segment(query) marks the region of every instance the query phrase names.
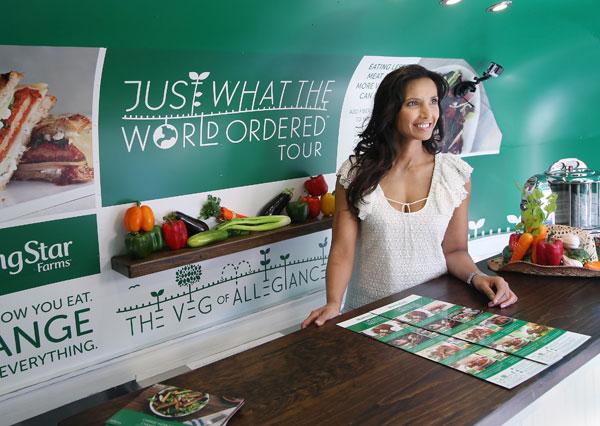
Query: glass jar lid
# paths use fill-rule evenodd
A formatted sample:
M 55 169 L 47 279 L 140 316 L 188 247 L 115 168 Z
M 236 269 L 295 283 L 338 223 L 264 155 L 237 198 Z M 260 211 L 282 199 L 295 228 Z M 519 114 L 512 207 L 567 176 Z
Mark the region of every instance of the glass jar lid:
M 568 169 L 564 169 L 549 171 L 545 173 L 548 178 L 549 183 L 577 184 L 582 183 L 587 183 L 600 182 L 600 173 L 599 171 L 587 168 L 572 168 Z

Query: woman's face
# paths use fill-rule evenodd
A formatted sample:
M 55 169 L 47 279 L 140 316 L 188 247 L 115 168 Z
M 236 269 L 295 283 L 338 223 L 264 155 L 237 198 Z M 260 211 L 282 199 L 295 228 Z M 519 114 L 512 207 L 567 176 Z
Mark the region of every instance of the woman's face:
M 429 140 L 432 136 L 433 131 L 439 117 L 439 110 L 437 88 L 433 80 L 426 78 L 420 78 L 409 82 L 406 87 L 405 98 L 397 117 L 396 128 L 400 136 L 401 142 L 410 142 L 416 140 L 420 141 Z

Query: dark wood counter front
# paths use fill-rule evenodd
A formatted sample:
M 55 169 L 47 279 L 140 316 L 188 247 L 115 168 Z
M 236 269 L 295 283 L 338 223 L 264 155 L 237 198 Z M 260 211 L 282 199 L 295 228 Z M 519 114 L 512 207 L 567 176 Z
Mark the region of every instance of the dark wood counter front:
M 246 404 L 232 419 L 228 425 L 330 425 L 353 424 L 359 425 L 410 424 L 502 424 L 570 374 L 600 353 L 600 279 L 537 277 L 507 273 L 506 278 L 520 298 L 518 304 L 503 310 L 502 314 L 593 336 L 584 345 L 556 364 L 512 390 L 507 390 L 336 326 L 336 322 L 350 318 L 413 293 L 494 312 L 500 309 L 488 309 L 485 298 L 454 278 L 445 276 L 349 313 L 319 328 L 311 327 L 191 372 L 170 379 L 165 383 L 214 393 L 239 396 L 246 399 Z M 132 393 L 65 420 L 62 425 L 100 425 L 138 394 Z

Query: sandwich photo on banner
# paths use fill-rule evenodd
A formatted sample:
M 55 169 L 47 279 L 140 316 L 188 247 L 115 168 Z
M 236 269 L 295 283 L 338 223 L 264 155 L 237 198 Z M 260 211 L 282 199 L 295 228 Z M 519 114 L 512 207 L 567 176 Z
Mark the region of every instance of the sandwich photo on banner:
M 59 47 L 0 46 L 0 222 L 53 213 L 65 213 L 95 207 L 95 199 L 92 118 L 94 86 L 99 49 Z
M 0 190 L 4 189 L 16 170 L 23 155 L 27 150 L 31 135 L 34 128 L 40 120 L 47 116 L 50 110 L 56 102 L 56 98 L 47 94 L 48 86 L 42 83 L 19 86 L 19 82 L 24 75 L 15 71 L 0 75 Z

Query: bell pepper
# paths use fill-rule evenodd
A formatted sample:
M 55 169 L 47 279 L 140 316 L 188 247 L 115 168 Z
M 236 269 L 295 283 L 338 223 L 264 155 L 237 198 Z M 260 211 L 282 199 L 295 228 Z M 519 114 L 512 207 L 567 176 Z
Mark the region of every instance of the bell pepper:
M 160 226 L 155 226 L 150 232 L 138 232 L 130 233 L 126 236 L 125 241 L 126 248 L 129 255 L 137 259 L 145 258 L 154 252 L 161 250 L 164 246 L 164 242 Z
M 301 200 L 293 201 L 288 203 L 286 207 L 286 211 L 292 222 L 297 223 L 302 223 L 306 221 L 308 217 L 309 213 L 309 204 Z
M 308 191 L 310 195 L 317 196 L 321 196 L 328 192 L 328 187 L 327 183 L 322 175 L 318 175 L 310 178 L 304 182 L 304 188 Z
M 331 193 L 327 193 L 321 196 L 321 212 L 322 212 L 324 216 L 332 216 L 335 210 L 335 195 Z
M 521 234 L 519 233 L 512 233 L 509 238 L 509 245 L 508 245 L 511 251 L 515 251 L 514 250 L 517 244 Z
M 312 219 L 318 217 L 320 213 L 321 209 L 321 203 L 319 197 L 315 196 L 304 196 L 300 199 L 308 204 L 309 213 L 308 211 L 308 217 Z
M 153 212 L 150 206 L 142 205 L 138 200 L 135 205 L 127 209 L 124 218 L 124 223 L 125 227 L 128 232 L 138 232 L 141 230 L 148 232 L 152 230 L 155 224 L 155 220 Z
M 560 265 L 564 250 L 562 241 L 558 239 L 551 242 L 538 241 L 536 244 L 536 249 L 537 263 L 541 265 L 557 266 Z
M 186 246 L 188 237 L 187 229 L 185 222 L 179 219 L 176 219 L 174 215 L 165 216 L 162 226 L 163 235 L 166 245 L 172 250 L 177 250 Z

